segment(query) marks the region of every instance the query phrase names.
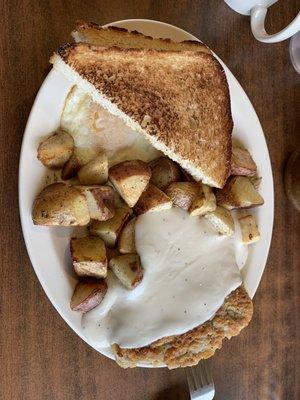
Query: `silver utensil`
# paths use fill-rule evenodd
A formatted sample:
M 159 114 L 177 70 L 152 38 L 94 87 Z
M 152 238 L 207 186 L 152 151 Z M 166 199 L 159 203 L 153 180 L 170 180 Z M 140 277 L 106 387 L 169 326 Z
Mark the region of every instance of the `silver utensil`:
M 213 400 L 215 393 L 215 389 L 213 380 L 209 365 L 207 361 L 203 360 L 195 366 L 186 368 L 186 373 L 190 394 L 191 400 Z

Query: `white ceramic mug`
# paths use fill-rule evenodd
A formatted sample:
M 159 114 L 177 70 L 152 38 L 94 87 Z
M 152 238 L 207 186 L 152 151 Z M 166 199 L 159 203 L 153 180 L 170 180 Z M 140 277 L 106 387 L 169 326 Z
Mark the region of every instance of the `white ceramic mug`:
M 268 35 L 265 29 L 265 20 L 267 12 L 267 8 L 279 0 L 224 0 L 233 10 L 237 12 L 242 14 L 251 16 L 251 29 L 253 34 L 256 39 L 262 42 L 269 43 L 273 43 L 285 40 L 297 33 L 300 29 L 300 11 L 297 15 L 293 21 L 289 25 L 279 32 L 272 35 Z

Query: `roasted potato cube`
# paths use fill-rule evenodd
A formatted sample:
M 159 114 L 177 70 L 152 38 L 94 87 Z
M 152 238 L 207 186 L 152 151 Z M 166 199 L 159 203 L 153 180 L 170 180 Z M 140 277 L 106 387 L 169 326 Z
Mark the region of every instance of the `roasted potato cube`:
M 73 153 L 74 149 L 74 141 L 71 135 L 64 131 L 59 130 L 46 139 L 41 142 L 38 148 L 37 154 L 37 158 L 47 167 L 51 169 L 61 169 L 64 165 L 69 159 Z
M 134 253 L 136 252 L 135 243 L 135 226 L 136 218 L 134 217 L 124 226 L 119 236 L 118 241 L 118 247 L 119 251 L 123 254 Z
M 115 193 L 113 189 L 109 186 L 77 186 L 84 194 L 86 197 L 91 219 L 99 220 L 100 221 L 104 221 L 109 219 L 113 217 L 115 213 L 114 198 Z
M 157 187 L 162 190 L 166 189 L 172 182 L 175 182 L 180 180 L 181 175 L 179 166 L 173 161 L 166 157 L 161 157 L 154 160 L 149 164 L 151 168 L 152 172 L 150 182 Z
M 95 158 L 79 169 L 78 174 L 78 178 L 81 184 L 86 185 L 97 185 L 102 184 L 107 182 L 108 178 L 108 161 L 106 153 L 101 153 Z
M 133 207 L 137 202 L 142 193 L 146 188 L 148 184 L 151 177 L 151 170 L 149 166 L 144 162 L 140 160 L 133 160 L 131 161 L 125 161 L 114 166 L 109 169 L 109 178 L 112 183 L 121 196 L 128 205 L 129 207 Z
M 89 276 L 93 277 L 100 278 L 106 277 L 107 273 L 107 261 L 105 244 L 101 238 L 90 236 L 79 238 L 72 238 L 70 242 L 70 248 L 73 265 L 75 272 L 80 276 Z
M 250 215 L 249 215 L 244 216 L 239 218 L 240 228 L 241 226 L 242 239 L 243 243 L 248 244 L 250 244 L 256 242 L 260 239 L 260 233 L 257 226 L 254 216 Z
M 61 172 L 61 177 L 63 180 L 67 180 L 73 178 L 77 173 L 80 167 L 80 164 L 76 155 L 74 154 L 72 154 L 72 155 L 69 159 L 65 164 Z
M 200 216 L 205 214 L 208 212 L 214 211 L 216 208 L 216 201 L 214 193 L 212 188 L 204 184 L 203 183 L 200 187 L 199 193 L 194 200 L 189 210 L 190 215 L 195 216 Z
M 45 187 L 35 200 L 32 213 L 32 218 L 35 225 L 42 225 L 79 226 L 87 225 L 90 220 L 90 215 L 86 199 L 82 192 L 74 187 L 66 185 L 65 183 L 60 182 L 54 183 Z
M 196 181 L 188 172 L 183 169 L 181 169 L 181 173 L 184 179 L 184 181 L 191 182 L 196 182 Z
M 217 204 L 227 209 L 244 208 L 248 208 L 258 206 L 263 204 L 264 202 L 263 198 L 260 195 L 255 189 L 252 183 L 249 178 L 242 176 L 235 176 L 229 178 L 224 188 L 216 191 L 216 196 Z
M 98 221 L 94 220 L 89 227 L 89 230 L 92 235 L 100 237 L 105 243 L 109 247 L 115 247 L 118 236 L 122 228 L 131 215 L 129 210 L 126 208 L 116 208 L 114 217 L 106 221 Z
M 77 311 L 85 313 L 91 310 L 101 303 L 106 293 L 107 289 L 107 283 L 102 279 L 98 279 L 88 278 L 79 282 L 76 286 L 70 303 L 70 307 L 73 311 Z
M 172 202 L 170 198 L 163 192 L 155 186 L 153 184 L 149 184 L 146 190 L 143 192 L 134 208 L 135 213 L 139 215 L 148 212 L 162 211 L 163 210 L 172 208 Z
M 246 149 L 241 148 L 237 147 L 233 147 L 232 151 L 232 155 L 231 174 L 233 175 L 237 175 L 252 176 L 256 174 L 257 168 L 257 167 L 250 154 Z
M 125 287 L 129 289 L 133 289 L 141 282 L 143 275 L 142 267 L 141 267 L 139 255 L 135 254 L 126 254 L 111 259 L 109 262 L 109 266 L 117 277 Z
M 231 212 L 223 207 L 217 206 L 217 207 L 214 211 L 207 213 L 204 217 L 209 220 L 216 230 L 223 235 L 231 236 L 234 232 L 234 221 L 232 217 Z
M 167 196 L 169 196 L 173 203 L 175 205 L 185 210 L 189 210 L 193 202 L 200 191 L 200 187 L 198 183 L 194 182 L 173 182 L 167 187 L 166 192 Z
M 114 258 L 121 255 L 121 254 L 118 249 L 112 248 L 107 247 L 106 252 L 108 262 L 113 258 Z

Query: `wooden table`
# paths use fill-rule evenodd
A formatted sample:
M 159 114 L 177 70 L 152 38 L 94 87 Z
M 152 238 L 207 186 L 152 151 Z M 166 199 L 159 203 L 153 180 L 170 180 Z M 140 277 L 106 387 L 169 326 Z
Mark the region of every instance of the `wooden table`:
M 49 56 L 58 45 L 70 40 L 69 34 L 78 18 L 102 23 L 129 18 L 149 18 L 163 21 L 182 27 L 202 39 L 224 60 L 248 94 L 258 114 L 264 129 L 271 155 L 275 184 L 275 227 L 269 260 L 255 300 L 255 314 L 250 326 L 238 337 L 226 343 L 213 359 L 212 364 L 217 391 L 215 399 L 238 400 L 274 399 L 286 400 L 299 399 L 299 373 L 296 381 L 296 360 L 299 367 L 299 343 L 296 339 L 296 325 L 299 337 L 299 248 L 300 217 L 288 202 L 283 189 L 283 169 L 289 154 L 299 146 L 299 79 L 290 62 L 287 42 L 270 45 L 260 44 L 251 36 L 248 18 L 232 12 L 223 1 L 165 1 L 135 0 L 85 1 L 71 0 L 27 1 L 1 0 L 0 52 L 1 164 L 1 267 L 0 294 L 1 298 L 0 359 L 0 400 L 21 400 L 133 399 L 189 399 L 184 370 L 148 369 L 122 370 L 113 362 L 100 355 L 81 340 L 64 322 L 47 299 L 31 267 L 21 233 L 17 201 L 18 161 L 24 127 L 36 93 L 50 68 L 48 61 Z M 280 1 L 272 8 L 268 22 L 269 30 L 275 32 L 287 24 L 297 13 L 297 0 Z

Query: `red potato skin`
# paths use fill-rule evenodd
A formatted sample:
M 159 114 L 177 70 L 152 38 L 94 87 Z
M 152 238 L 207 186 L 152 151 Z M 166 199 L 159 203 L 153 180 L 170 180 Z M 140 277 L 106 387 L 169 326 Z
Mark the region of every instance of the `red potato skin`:
M 76 286 L 70 303 L 70 308 L 74 311 L 78 311 L 82 313 L 86 313 L 94 308 L 101 303 L 107 291 L 107 286 L 106 282 L 102 279 L 96 279 L 88 278 L 79 282 Z M 82 295 L 81 292 L 85 290 L 87 291 L 87 296 L 77 301 L 76 296 L 80 297 Z M 90 291 L 88 291 L 89 286 L 91 286 Z

